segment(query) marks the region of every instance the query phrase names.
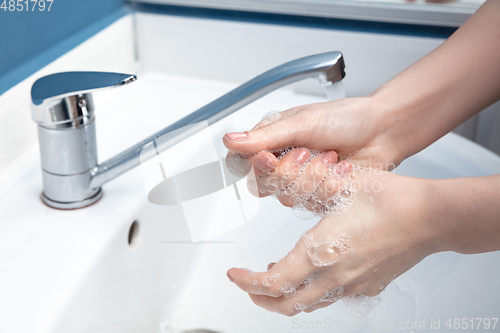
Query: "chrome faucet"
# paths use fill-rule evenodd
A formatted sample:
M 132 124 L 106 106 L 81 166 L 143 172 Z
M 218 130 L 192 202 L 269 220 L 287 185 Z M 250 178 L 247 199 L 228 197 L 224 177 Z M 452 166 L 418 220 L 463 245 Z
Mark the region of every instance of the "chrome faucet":
M 42 199 L 48 206 L 61 209 L 71 209 L 84 207 L 93 204 L 102 196 L 101 186 L 111 180 L 140 164 L 141 160 L 154 157 L 154 150 L 163 151 L 199 131 L 198 122 L 206 121 L 211 125 L 259 98 L 283 86 L 308 78 L 317 78 L 323 84 L 338 82 L 345 77 L 343 55 L 339 52 L 329 52 L 298 59 L 281 65 L 258 76 L 203 107 L 152 135 L 119 154 L 98 165 L 95 126 L 94 105 L 91 92 L 101 89 L 120 86 L 133 82 L 138 78 L 134 75 L 100 72 L 71 72 L 57 73 L 40 78 L 33 84 L 31 92 L 33 120 L 38 123 L 38 130 L 43 180 L 43 188 Z M 158 138 L 175 130 L 175 136 L 161 142 L 155 150 L 144 149 L 153 143 Z M 150 155 L 141 154 L 142 150 Z

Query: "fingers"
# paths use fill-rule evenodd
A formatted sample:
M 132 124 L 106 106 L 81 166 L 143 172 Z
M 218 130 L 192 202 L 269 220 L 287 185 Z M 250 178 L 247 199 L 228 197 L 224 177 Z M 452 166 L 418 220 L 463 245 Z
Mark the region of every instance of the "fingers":
M 324 202 L 335 195 L 338 191 L 340 187 L 341 183 L 339 179 L 336 175 L 332 175 L 334 176 L 331 176 L 322 183 L 319 187 L 317 192 L 317 196 L 318 200 Z
M 353 169 L 351 164 L 347 161 L 342 161 L 335 166 L 334 173 L 330 177 L 320 184 L 318 190 L 316 194 L 318 199 L 324 202 L 331 198 L 338 193 L 340 188 L 345 181 L 345 177 L 351 173 Z
M 330 305 L 338 300 L 342 298 L 342 287 L 332 288 L 330 278 L 325 274 L 310 279 L 309 283 L 303 285 L 291 296 L 272 297 L 261 295 L 249 295 L 253 302 L 257 305 L 269 311 L 276 312 L 289 316 L 293 316 L 302 311 L 309 309 L 318 305 Z
M 278 165 L 278 161 L 275 155 L 269 152 L 264 151 L 252 156 L 244 158 L 242 155 L 234 151 L 228 151 L 225 161 L 226 167 L 231 174 L 238 177 L 243 177 L 248 176 L 257 177 L 270 172 L 275 169 Z
M 248 160 L 242 157 L 240 154 L 233 151 L 228 151 L 227 155 L 225 159 L 225 168 L 224 173 L 230 180 L 235 182 L 242 178 L 246 176 L 254 175 L 253 167 L 252 163 Z
M 294 203 L 296 196 L 307 196 L 321 190 L 321 198 L 335 195 L 337 188 L 333 182 L 337 178 L 333 177 L 331 184 L 325 184 L 325 177 L 328 177 L 331 172 L 331 168 L 336 164 L 338 157 L 336 151 L 329 151 L 313 158 L 311 162 L 307 166 L 300 175 L 294 182 L 293 187 L 279 192 L 277 196 L 280 202 L 287 207 L 291 207 Z M 314 203 L 315 200 L 311 200 L 311 204 Z
M 316 134 L 316 130 L 321 124 L 320 113 L 308 112 L 306 116 L 304 112 L 298 112 L 286 118 L 257 128 L 247 132 L 227 133 L 223 138 L 223 142 L 227 148 L 244 154 L 254 154 L 261 151 L 268 150 L 273 150 L 281 148 L 297 146 L 310 146 L 309 143 L 318 141 L 313 140 Z
M 251 162 L 254 167 L 255 172 L 255 176 L 259 177 L 264 174 L 268 173 L 274 170 L 278 167 L 278 161 L 275 155 L 271 153 L 266 151 L 262 151 L 255 155 L 248 157 L 247 160 Z
M 252 300 L 255 304 L 268 310 L 291 316 L 308 309 L 313 310 L 334 302 L 349 294 L 359 292 L 358 288 L 347 288 L 347 295 L 344 291 L 342 276 L 339 272 L 345 271 L 345 266 L 333 266 L 350 248 L 350 238 L 343 234 L 339 234 L 337 239 L 332 239 L 330 229 L 330 223 L 324 222 L 317 225 L 310 230 L 299 240 L 294 248 L 287 256 L 276 263 L 268 264 L 268 272 L 254 273 L 245 269 L 232 268 L 228 272 L 229 279 L 245 292 L 249 293 Z M 331 251 L 333 245 L 339 251 Z
M 271 172 L 262 176 L 257 179 L 257 184 L 259 188 L 259 196 L 264 197 L 275 193 L 280 189 L 288 185 L 296 179 L 300 173 L 301 167 L 310 157 L 310 152 L 306 149 L 296 149 L 291 151 L 282 158 L 280 160 L 277 167 Z
M 294 193 L 300 196 L 307 195 L 313 193 L 316 189 L 323 181 L 324 177 L 328 175 L 330 167 L 336 164 L 337 153 L 333 151 L 329 151 L 329 152 L 325 154 L 321 154 L 313 158 L 311 162 L 307 166 L 302 173 L 298 179 L 296 189 Z M 327 157 L 328 165 L 325 162 L 325 157 Z M 333 158 L 334 156 L 335 160 L 333 163 L 330 162 Z
M 307 106 L 299 106 L 283 111 L 274 111 L 269 113 L 265 115 L 261 121 L 252 128 L 252 130 L 254 130 L 260 127 L 268 125 L 272 123 L 273 122 L 280 120 L 285 119 L 299 112 L 303 111 L 307 109 Z
M 255 273 L 246 269 L 236 268 L 231 268 L 228 272 L 228 277 L 241 289 L 249 294 L 260 295 L 264 295 L 274 297 L 279 297 L 285 294 L 289 294 L 293 292 L 303 284 L 305 280 L 319 269 L 312 264 L 308 257 L 304 243 L 301 239 L 289 254 L 272 266 L 270 270 L 266 272 Z
M 327 307 L 333 304 L 335 302 L 328 302 L 324 301 L 326 302 L 321 302 L 310 307 L 304 310 L 302 312 L 309 313 L 322 308 Z
M 272 268 L 276 263 L 270 263 L 269 265 L 268 263 L 267 270 L 268 271 L 270 271 Z

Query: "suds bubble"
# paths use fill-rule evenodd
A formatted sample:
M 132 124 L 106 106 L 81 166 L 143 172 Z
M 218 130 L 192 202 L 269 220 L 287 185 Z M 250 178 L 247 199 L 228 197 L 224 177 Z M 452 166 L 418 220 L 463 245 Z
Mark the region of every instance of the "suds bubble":
M 336 263 L 344 255 L 349 252 L 351 245 L 350 237 L 346 234 L 342 233 L 337 238 L 331 239 L 326 239 L 320 243 L 314 240 L 313 234 L 306 234 L 301 237 L 306 248 L 306 251 L 312 264 L 318 267 L 330 266 Z
M 316 302 L 316 304 L 324 302 L 328 302 L 333 303 L 337 301 L 342 298 L 344 291 L 344 287 L 342 286 L 339 287 L 331 291 L 326 293 L 321 299 Z
M 280 287 L 280 291 L 284 294 L 289 294 L 295 291 L 295 289 L 292 284 L 288 282 L 284 282 Z
M 295 309 L 299 311 L 302 311 L 308 308 L 307 307 L 305 304 L 298 303 L 297 302 L 294 306 Z
M 381 300 L 381 296 L 379 295 L 372 297 L 357 294 L 355 295 L 351 295 L 343 298 L 343 302 L 346 307 L 354 316 L 359 318 L 364 317 L 369 313 L 379 304 Z
M 280 111 L 274 110 L 269 112 L 262 117 L 262 121 L 267 120 L 267 124 L 265 125 L 268 125 L 279 120 L 281 118 L 281 114 Z
M 267 278 L 266 277 L 262 283 L 265 287 L 270 287 L 274 285 L 277 280 L 279 276 L 279 273 L 270 275 Z

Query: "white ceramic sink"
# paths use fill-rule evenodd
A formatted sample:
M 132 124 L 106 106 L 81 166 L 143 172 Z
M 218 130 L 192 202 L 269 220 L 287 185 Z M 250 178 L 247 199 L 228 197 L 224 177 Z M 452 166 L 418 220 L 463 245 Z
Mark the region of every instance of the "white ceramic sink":
M 179 332 L 192 329 L 208 329 L 220 332 L 290 332 L 294 331 L 329 332 L 331 328 L 319 328 L 317 322 L 352 321 L 353 317 L 340 302 L 322 310 L 289 318 L 257 308 L 245 294 L 228 281 L 225 270 L 236 265 L 262 271 L 269 262 L 278 260 L 290 250 L 303 232 L 318 220 L 300 220 L 274 199 L 263 199 L 257 216 L 240 228 L 206 242 L 192 244 L 181 208 L 176 206 L 156 206 L 148 202 L 140 168 L 136 169 L 105 185 L 103 198 L 96 204 L 84 209 L 69 211 L 54 210 L 42 204 L 39 195 L 42 188 L 37 143 L 33 141 L 14 167 L 6 168 L 0 180 L 4 180 L 0 195 L 0 332 L 107 332 Z M 26 91 L 35 78 L 50 72 L 71 69 L 93 69 L 137 72 L 139 81 L 126 87 L 95 94 L 98 145 L 100 161 L 110 157 L 148 135 L 225 93 L 237 85 L 219 80 L 169 75 L 160 70 L 130 61 L 121 65 L 89 55 L 89 61 L 70 54 L 27 80 L 0 99 L 5 107 L 5 98 L 27 99 Z M 466 256 L 453 253 L 441 253 L 427 258 L 391 284 L 385 291 L 383 301 L 365 318 L 373 323 L 422 321 L 429 330 L 431 320 L 441 319 L 441 331 L 449 330 L 445 325 L 448 318 L 499 318 L 500 252 Z M 500 157 L 456 135 L 449 134 L 422 152 L 404 162 L 395 172 L 418 177 L 443 178 L 500 174 Z M 282 110 L 296 105 L 325 101 L 324 97 L 295 93 L 290 90 L 278 90 L 212 126 L 212 131 L 219 157 L 226 156 L 220 139 L 225 132 L 248 129 L 270 110 Z M 109 35 L 101 35 L 88 42 L 99 56 L 105 50 Z M 131 26 L 131 18 L 125 18 L 107 32 L 129 34 L 120 25 Z M 358 331 L 371 332 L 374 327 L 360 326 Z M 23 102 L 20 111 L 30 113 L 27 104 Z M 193 147 L 193 151 L 185 151 L 186 156 L 204 147 Z M 25 125 L 32 132 L 36 126 Z M 127 39 L 125 49 L 132 45 Z M 170 163 L 177 163 L 174 155 Z

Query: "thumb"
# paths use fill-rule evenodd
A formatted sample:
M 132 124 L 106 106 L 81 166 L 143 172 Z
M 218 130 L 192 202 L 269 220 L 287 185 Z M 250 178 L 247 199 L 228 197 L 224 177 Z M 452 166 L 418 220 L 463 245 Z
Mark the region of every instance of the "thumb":
M 284 119 L 254 129 L 250 131 L 242 132 L 228 133 L 224 135 L 223 140 L 224 145 L 230 150 L 243 154 L 251 155 L 262 151 L 279 149 L 289 147 L 293 147 L 306 146 L 311 149 L 321 149 L 315 142 L 314 137 L 317 133 L 318 123 L 307 117 L 303 113 L 294 115 Z

